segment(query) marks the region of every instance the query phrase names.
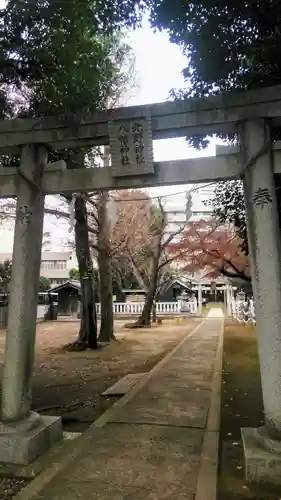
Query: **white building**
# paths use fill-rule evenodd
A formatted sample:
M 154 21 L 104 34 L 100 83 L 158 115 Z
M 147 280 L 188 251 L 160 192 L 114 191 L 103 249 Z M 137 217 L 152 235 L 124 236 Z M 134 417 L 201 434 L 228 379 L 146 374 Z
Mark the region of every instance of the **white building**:
M 69 279 L 69 271 L 74 268 L 78 267 L 76 256 L 74 251 L 70 251 L 54 252 L 48 251 L 46 252 L 42 252 L 41 263 L 40 276 L 44 276 L 50 280 L 51 286 L 61 285 Z M 6 260 L 12 260 L 12 253 L 10 252 L 8 253 L 0 253 L 0 262 L 2 263 Z
M 167 213 L 168 221 L 167 233 L 170 234 L 176 231 L 186 220 L 186 192 L 181 192 L 181 193 L 168 196 L 165 203 L 165 212 Z M 192 215 L 190 220 L 198 220 L 202 219 L 205 220 L 211 217 L 211 209 L 203 202 L 210 200 L 214 192 L 214 185 L 207 185 L 202 187 L 194 186 L 195 190 L 191 193 L 192 197 L 192 208 L 191 206 Z
M 61 250 L 61 246 L 56 245 L 59 251 L 42 251 L 41 262 L 40 276 L 44 276 L 50 280 L 51 286 L 62 284 L 69 279 L 69 270 L 78 267 L 75 250 Z M 14 219 L 3 221 L 0 225 L 0 262 L 2 263 L 6 260 L 12 260 L 12 256 L 14 235 Z M 61 225 L 57 229 L 57 233 L 61 235 Z M 67 232 L 68 229 L 68 223 L 64 223 Z M 53 250 L 57 249 L 52 245 Z M 52 236 L 53 238 L 53 231 Z

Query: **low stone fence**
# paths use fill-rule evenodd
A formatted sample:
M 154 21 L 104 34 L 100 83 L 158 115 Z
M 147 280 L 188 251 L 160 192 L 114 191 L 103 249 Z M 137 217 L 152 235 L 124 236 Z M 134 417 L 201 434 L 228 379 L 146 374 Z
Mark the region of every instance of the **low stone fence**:
M 195 315 L 198 313 L 197 300 L 192 300 L 188 302 L 184 301 L 170 302 L 156 302 L 156 314 L 159 316 L 171 316 L 188 314 Z M 123 317 L 137 316 L 141 314 L 144 304 L 145 303 L 131 302 L 126 303 L 116 302 L 113 305 L 113 312 L 116 317 Z M 0 306 L 0 329 L 6 328 L 7 324 L 8 306 Z M 37 306 L 37 321 L 43 321 L 46 313 L 46 306 Z M 97 315 L 100 316 L 101 308 L 100 302 L 96 304 Z
M 191 300 L 193 301 L 183 303 L 182 301 L 172 302 L 156 302 L 156 314 L 161 316 L 162 315 L 175 315 L 187 313 L 190 314 L 197 314 L 197 300 Z M 115 302 L 113 305 L 113 312 L 116 316 L 120 315 L 125 316 L 137 315 L 141 314 L 144 304 L 140 302 Z M 99 302 L 96 305 L 97 314 L 100 315 L 101 307 Z

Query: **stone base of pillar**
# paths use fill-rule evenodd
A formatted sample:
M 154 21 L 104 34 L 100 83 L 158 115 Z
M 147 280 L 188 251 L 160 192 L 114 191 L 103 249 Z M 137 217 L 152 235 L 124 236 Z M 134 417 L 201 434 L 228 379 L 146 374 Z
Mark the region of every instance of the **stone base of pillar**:
M 44 453 L 58 441 L 63 438 L 62 426 L 60 417 L 46 416 L 40 416 L 32 411 L 29 419 L 23 422 L 9 424 L 3 423 L 0 424 L 0 463 L 4 464 L 27 465 L 36 458 Z
M 266 438 L 266 434 L 263 427 L 260 428 L 242 428 L 241 432 L 244 450 L 245 463 L 246 481 L 250 484 L 266 484 L 274 486 L 281 486 L 281 442 L 274 442 L 273 440 Z

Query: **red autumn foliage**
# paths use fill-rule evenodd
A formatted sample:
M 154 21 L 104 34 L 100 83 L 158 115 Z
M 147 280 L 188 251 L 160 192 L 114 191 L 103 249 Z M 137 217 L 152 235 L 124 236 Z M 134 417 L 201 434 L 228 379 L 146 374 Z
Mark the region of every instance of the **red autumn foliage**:
M 240 278 L 250 282 L 250 274 L 248 258 L 241 251 L 241 242 L 231 227 L 223 226 L 219 225 L 217 221 L 213 220 L 190 221 L 182 234 L 180 241 L 169 246 L 169 254 L 178 256 L 176 258 L 183 271 L 193 273 L 200 270 L 204 271 L 205 276 L 214 277 L 221 275 L 231 278 Z
M 121 253 L 127 257 L 130 257 L 137 254 L 144 247 L 148 247 L 151 243 L 152 236 L 150 230 L 150 218 L 151 200 L 145 193 L 139 190 L 123 190 L 116 193 L 114 198 L 117 203 L 117 220 L 111 236 L 111 244 L 112 254 L 120 255 Z

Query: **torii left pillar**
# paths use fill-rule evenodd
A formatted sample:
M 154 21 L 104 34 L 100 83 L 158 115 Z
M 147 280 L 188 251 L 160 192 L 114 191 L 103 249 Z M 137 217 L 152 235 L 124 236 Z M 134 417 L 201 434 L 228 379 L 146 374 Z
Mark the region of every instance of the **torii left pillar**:
M 9 302 L 4 369 L 2 388 L 0 434 L 0 462 L 9 464 L 26 465 L 47 450 L 54 442 L 62 437 L 61 419 L 57 417 L 43 416 L 31 411 L 31 383 L 33 371 L 36 329 L 37 308 L 44 211 L 44 194 L 42 190 L 42 179 L 47 160 L 47 152 L 44 147 L 32 145 L 22 147 L 20 170 L 18 174 L 17 204 L 12 269 L 12 278 Z

